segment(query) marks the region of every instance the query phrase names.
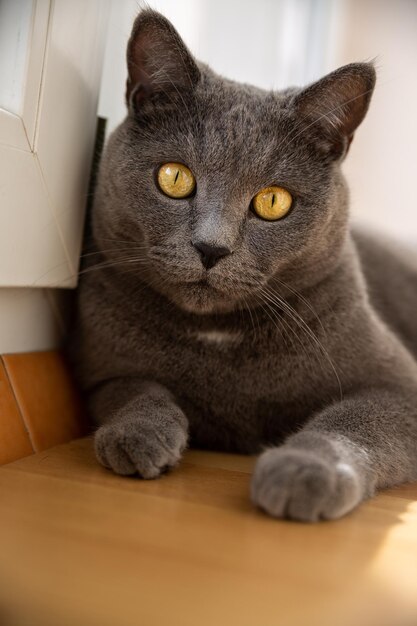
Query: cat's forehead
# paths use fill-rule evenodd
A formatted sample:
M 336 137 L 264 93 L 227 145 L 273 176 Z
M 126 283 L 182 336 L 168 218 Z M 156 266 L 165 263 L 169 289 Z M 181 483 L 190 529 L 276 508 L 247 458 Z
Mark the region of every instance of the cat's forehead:
M 287 110 L 288 94 L 281 94 L 277 92 L 267 91 L 243 84 L 236 83 L 232 81 L 217 78 L 217 80 L 203 81 L 201 86 L 196 93 L 197 104 L 196 111 L 204 116 L 204 130 L 214 133 L 226 134 L 230 132 L 230 137 L 236 139 L 240 138 L 247 139 L 254 134 L 257 138 L 261 135 L 269 136 L 284 115 Z
M 218 171 L 220 166 L 226 170 L 241 169 L 246 166 L 253 170 L 257 164 L 275 152 L 280 142 L 284 140 L 289 122 L 287 107 L 288 97 L 278 93 L 268 92 L 259 89 L 222 80 L 217 83 L 213 81 L 198 91 L 196 95 L 196 105 L 193 111 L 193 119 L 191 123 L 195 151 L 199 156 L 204 155 L 205 166 Z

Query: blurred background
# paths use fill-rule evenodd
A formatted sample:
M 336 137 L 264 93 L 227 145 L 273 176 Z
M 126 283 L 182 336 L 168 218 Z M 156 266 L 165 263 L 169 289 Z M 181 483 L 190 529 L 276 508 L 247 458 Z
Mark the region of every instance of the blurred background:
M 357 132 L 344 167 L 351 188 L 351 202 L 354 219 L 364 223 L 370 228 L 389 233 L 404 241 L 417 242 L 417 84 L 417 0 L 150 0 L 148 5 L 160 11 L 171 20 L 195 56 L 226 77 L 254 84 L 267 89 L 280 89 L 290 85 L 304 85 L 345 63 L 375 59 L 378 75 L 378 83 L 367 118 Z M 111 6 L 98 113 L 109 120 L 106 128 L 110 131 L 124 118 L 125 48 L 133 20 L 141 5 L 135 0 L 111 0 Z

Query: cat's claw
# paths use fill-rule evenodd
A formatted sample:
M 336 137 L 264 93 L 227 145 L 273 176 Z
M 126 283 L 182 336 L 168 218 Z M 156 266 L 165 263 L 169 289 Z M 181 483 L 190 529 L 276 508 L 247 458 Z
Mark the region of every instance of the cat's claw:
M 251 496 L 254 503 L 272 516 L 307 522 L 313 522 L 323 519 L 337 519 L 356 507 L 362 499 L 359 477 L 353 467 L 345 463 L 336 463 L 325 460 L 310 451 L 282 447 L 268 450 L 261 455 L 257 462 L 251 484 Z
M 123 422 L 102 425 L 95 434 L 95 448 L 97 457 L 102 465 L 121 475 L 131 475 L 136 474 L 145 479 L 152 479 L 157 477 L 166 470 L 174 466 L 178 463 L 187 444 L 187 433 L 180 427 L 172 427 L 161 432 L 149 425 L 143 426 L 138 423 L 135 428 Z

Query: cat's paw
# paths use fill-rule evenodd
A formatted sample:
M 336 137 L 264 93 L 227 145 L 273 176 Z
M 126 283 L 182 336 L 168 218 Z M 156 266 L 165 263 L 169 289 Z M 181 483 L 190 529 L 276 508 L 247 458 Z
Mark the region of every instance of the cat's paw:
M 187 432 L 178 424 L 170 424 L 165 428 L 159 429 L 152 425 L 142 424 L 138 421 L 119 421 L 101 426 L 97 431 L 95 437 L 95 447 L 96 455 L 100 463 L 118 474 L 125 475 L 139 474 L 142 478 L 149 479 L 155 478 L 165 471 L 178 463 L 187 444 Z
M 256 464 L 251 486 L 251 496 L 254 503 L 272 516 L 307 522 L 314 522 L 320 519 L 335 519 L 341 517 L 358 505 L 361 500 L 360 480 L 354 468 L 348 464 L 329 462 L 310 451 L 282 447 L 268 450 L 261 455 Z

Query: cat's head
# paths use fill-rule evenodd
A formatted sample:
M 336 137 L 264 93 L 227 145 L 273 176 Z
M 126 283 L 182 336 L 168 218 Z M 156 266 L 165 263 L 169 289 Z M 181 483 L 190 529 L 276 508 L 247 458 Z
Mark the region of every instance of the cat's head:
M 224 79 L 194 59 L 171 24 L 157 13 L 146 9 L 136 19 L 128 46 L 127 118 L 112 136 L 102 167 L 99 196 L 94 217 L 94 229 L 98 243 L 111 239 L 134 243 L 140 260 L 136 267 L 139 275 L 183 309 L 197 313 L 226 311 L 256 300 L 270 281 L 299 288 L 319 280 L 337 263 L 346 233 L 347 209 L 347 192 L 340 168 L 355 130 L 365 116 L 375 82 L 375 71 L 371 64 L 361 63 L 345 66 L 304 89 L 292 88 L 282 92 L 270 92 Z

